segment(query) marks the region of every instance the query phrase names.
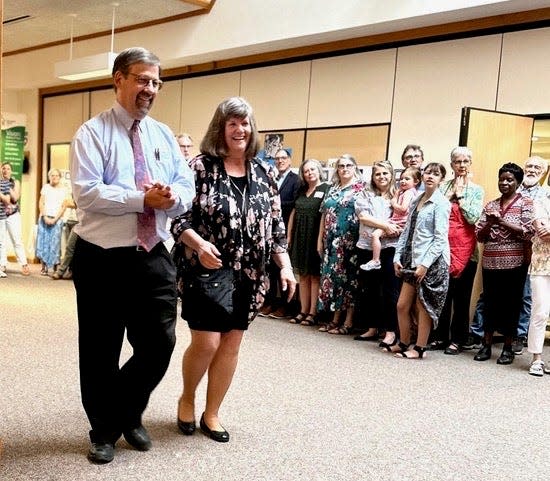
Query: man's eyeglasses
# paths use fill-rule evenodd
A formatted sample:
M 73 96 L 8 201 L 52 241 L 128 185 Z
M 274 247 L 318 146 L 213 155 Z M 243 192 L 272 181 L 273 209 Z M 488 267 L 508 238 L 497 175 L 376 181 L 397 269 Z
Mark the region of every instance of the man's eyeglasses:
M 451 161 L 453 162 L 451 163 L 455 165 L 465 164 L 469 164 L 470 162 L 470 160 L 469 159 L 465 159 L 457 160 L 459 159 Z
M 355 165 L 353 164 L 341 164 L 336 167 L 340 170 L 349 169 L 351 169 L 355 167 Z
M 529 164 L 525 165 L 525 170 L 529 169 L 531 170 L 542 171 L 543 169 L 543 167 L 539 165 L 533 164 Z
M 279 156 L 274 158 L 276 159 L 274 160 L 280 161 L 285 160 L 289 158 L 288 156 Z
M 404 159 L 408 160 L 412 160 L 414 158 L 421 158 L 422 156 L 423 155 L 416 153 L 418 154 L 411 154 L 404 156 Z
M 141 87 L 146 87 L 151 83 L 153 89 L 158 91 L 162 89 L 163 82 L 162 80 L 154 79 L 129 72 L 128 74 L 133 76 L 134 77 L 137 84 Z

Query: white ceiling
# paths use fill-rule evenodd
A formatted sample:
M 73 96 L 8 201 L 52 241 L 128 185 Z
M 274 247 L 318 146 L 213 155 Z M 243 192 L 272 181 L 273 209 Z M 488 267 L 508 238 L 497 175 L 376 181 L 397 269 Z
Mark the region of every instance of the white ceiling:
M 115 12 L 115 29 L 188 13 L 202 8 L 193 3 L 180 0 L 119 0 L 115 2 L 111 0 L 4 0 L 3 19 L 3 32 L 2 49 L 4 53 L 45 44 L 69 39 L 71 32 L 71 22 L 73 21 L 73 34 L 75 38 L 84 35 L 111 31 L 112 26 L 113 8 Z M 28 14 L 30 18 L 12 23 L 8 20 L 20 17 Z M 76 14 L 74 21 L 70 14 Z M 112 5 L 118 3 L 117 8 Z
M 202 8 L 200 4 L 213 4 L 212 10 L 216 8 L 216 2 L 236 2 L 240 0 L 119 0 L 115 2 L 111 0 L 3 0 L 3 22 L 25 15 L 30 15 L 30 19 L 12 23 L 4 23 L 2 49 L 4 53 L 69 39 L 71 30 L 71 14 L 75 14 L 73 36 L 77 37 L 101 32 L 111 32 L 113 3 L 119 4 L 115 9 L 115 29 L 135 25 L 188 13 Z M 393 20 L 377 24 L 364 25 L 358 28 L 285 39 L 281 44 L 271 45 L 272 49 L 300 47 L 324 42 L 397 31 L 420 27 L 506 14 L 546 7 L 550 7 L 550 0 L 510 0 L 504 1 L 488 0 L 484 2 L 471 1 L 457 2 L 448 2 L 449 9 L 442 8 L 429 15 L 401 19 L 397 10 Z M 347 1 L 363 1 L 367 9 L 370 0 L 341 0 L 334 3 L 335 14 L 340 10 L 345 11 Z M 247 49 L 246 54 L 257 53 Z M 231 52 L 233 56 L 240 52 Z M 282 12 L 281 19 L 285 19 Z

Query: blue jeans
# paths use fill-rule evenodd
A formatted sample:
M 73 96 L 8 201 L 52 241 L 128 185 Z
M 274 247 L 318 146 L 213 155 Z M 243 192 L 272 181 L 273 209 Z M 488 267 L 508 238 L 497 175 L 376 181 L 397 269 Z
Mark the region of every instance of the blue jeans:
M 531 313 L 531 289 L 530 278 L 528 274 L 525 282 L 523 292 L 522 303 L 518 323 L 517 333 L 517 337 L 527 337 L 528 332 Z

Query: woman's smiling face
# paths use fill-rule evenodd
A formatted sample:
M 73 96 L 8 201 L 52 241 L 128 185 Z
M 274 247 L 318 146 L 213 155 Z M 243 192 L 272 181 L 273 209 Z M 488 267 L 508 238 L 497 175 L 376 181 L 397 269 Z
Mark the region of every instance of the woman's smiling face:
M 252 127 L 251 128 L 249 117 L 247 116 L 243 118 L 232 117 L 227 120 L 225 124 L 225 140 L 229 152 L 235 153 L 239 152 L 241 153 L 245 152 L 251 135 Z

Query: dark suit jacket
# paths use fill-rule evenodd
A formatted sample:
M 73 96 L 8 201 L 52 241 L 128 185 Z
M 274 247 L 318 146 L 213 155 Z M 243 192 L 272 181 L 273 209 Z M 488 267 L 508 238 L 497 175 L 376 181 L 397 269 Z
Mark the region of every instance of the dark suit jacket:
M 294 172 L 290 171 L 284 180 L 279 190 L 279 194 L 281 199 L 282 211 L 282 216 L 284 221 L 285 227 L 288 227 L 288 223 L 290 215 L 295 204 L 295 202 L 301 183 L 300 177 Z

